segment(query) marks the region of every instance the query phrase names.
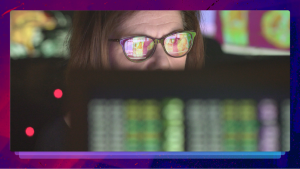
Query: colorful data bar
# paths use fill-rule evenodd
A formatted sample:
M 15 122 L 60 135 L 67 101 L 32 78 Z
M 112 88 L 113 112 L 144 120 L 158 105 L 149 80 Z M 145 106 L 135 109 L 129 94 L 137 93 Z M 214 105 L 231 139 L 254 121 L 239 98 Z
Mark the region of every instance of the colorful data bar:
M 88 129 L 89 151 L 132 151 L 137 152 L 156 151 L 180 152 L 185 151 L 290 151 L 290 100 L 282 100 L 280 106 L 275 100 L 269 99 L 265 99 L 257 101 L 250 99 L 237 100 L 227 99 L 223 100 L 213 99 L 193 99 L 185 101 L 179 98 L 168 98 L 163 100 L 147 99 L 140 100 L 136 99 L 123 100 L 119 99 L 95 99 L 90 102 L 88 112 Z

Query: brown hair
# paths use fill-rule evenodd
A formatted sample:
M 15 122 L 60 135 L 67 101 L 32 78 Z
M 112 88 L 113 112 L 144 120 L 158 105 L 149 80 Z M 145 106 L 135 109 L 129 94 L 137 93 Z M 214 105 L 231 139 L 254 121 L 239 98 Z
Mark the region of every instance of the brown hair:
M 122 24 L 122 21 L 125 21 L 127 17 L 130 17 L 135 11 L 76 11 L 74 15 L 72 27 L 70 31 L 69 43 L 70 57 L 67 69 L 67 73 L 74 69 L 105 69 L 109 68 L 108 47 L 108 39 L 110 34 L 115 31 L 118 25 Z M 187 56 L 186 65 L 186 70 L 197 69 L 202 68 L 204 61 L 204 54 L 203 39 L 200 30 L 200 11 L 181 11 L 182 16 L 185 30 L 192 30 L 196 31 L 196 35 L 193 47 Z

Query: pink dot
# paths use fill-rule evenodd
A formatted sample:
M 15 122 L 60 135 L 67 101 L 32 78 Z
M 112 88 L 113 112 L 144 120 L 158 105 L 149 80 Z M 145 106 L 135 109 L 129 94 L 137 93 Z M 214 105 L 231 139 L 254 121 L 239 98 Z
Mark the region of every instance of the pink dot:
M 62 97 L 63 93 L 60 89 L 56 89 L 54 92 L 54 96 L 58 99 Z
M 28 137 L 32 137 L 34 134 L 34 129 L 31 127 L 27 127 L 25 131 L 25 132 Z

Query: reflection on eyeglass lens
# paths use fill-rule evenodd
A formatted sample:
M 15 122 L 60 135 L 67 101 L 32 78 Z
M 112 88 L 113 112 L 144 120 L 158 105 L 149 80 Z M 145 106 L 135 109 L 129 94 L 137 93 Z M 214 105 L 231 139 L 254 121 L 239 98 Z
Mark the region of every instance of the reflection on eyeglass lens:
M 126 55 L 131 59 L 136 60 L 142 60 L 148 58 L 152 52 L 152 51 L 154 47 L 154 42 L 151 38 L 143 37 L 135 37 L 126 41 L 124 45 Z M 179 33 L 168 36 L 165 40 L 164 45 L 167 53 L 172 56 L 177 57 L 181 56 L 187 53 L 191 45 L 191 41 L 192 37 L 189 33 Z

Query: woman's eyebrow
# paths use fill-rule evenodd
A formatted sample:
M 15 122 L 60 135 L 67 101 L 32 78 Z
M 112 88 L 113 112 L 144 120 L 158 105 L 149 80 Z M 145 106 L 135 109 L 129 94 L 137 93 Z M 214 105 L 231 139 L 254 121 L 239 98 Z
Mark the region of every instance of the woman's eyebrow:
M 172 31 L 169 33 L 163 36 L 165 36 L 169 34 L 181 31 L 184 31 L 184 29 L 177 29 L 173 31 Z
M 146 36 L 151 37 L 151 36 L 144 34 L 138 34 L 132 33 L 134 34 L 126 34 L 126 36 L 122 36 L 122 38 L 130 37 L 141 36 Z M 176 29 L 162 36 L 163 37 L 169 34 L 176 33 L 174 32 L 184 31 L 184 29 Z

